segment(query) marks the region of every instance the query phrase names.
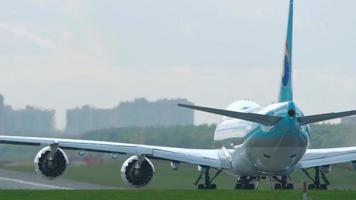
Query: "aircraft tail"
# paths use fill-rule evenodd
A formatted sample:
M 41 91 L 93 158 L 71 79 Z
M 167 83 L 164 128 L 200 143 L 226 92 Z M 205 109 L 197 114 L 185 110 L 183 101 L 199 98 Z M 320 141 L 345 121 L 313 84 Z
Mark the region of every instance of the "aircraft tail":
M 301 125 L 309 124 L 314 123 L 321 122 L 323 121 L 335 119 L 343 117 L 351 116 L 356 115 L 356 110 L 349 110 L 351 111 L 339 112 L 328 113 L 313 115 L 307 116 L 303 116 L 298 118 Z
M 251 113 L 238 112 L 234 111 L 218 109 L 214 108 L 197 106 L 191 105 L 182 104 L 178 104 L 178 106 L 195 110 L 197 110 L 210 113 L 218 114 L 224 116 L 235 118 L 257 123 L 268 126 L 273 126 L 277 124 L 282 118 L 282 117 L 266 115 L 263 114 Z M 344 117 L 356 115 L 356 110 L 348 110 L 350 111 L 338 112 L 328 113 L 313 115 L 296 117 L 301 125 L 316 123 L 320 122 L 339 118 Z
M 248 121 L 257 123 L 268 126 L 272 126 L 278 123 L 282 118 L 277 116 L 273 116 L 260 114 L 254 113 L 249 113 L 239 112 L 227 110 L 218 109 L 214 108 L 197 106 L 191 105 L 182 104 L 178 104 L 178 106 L 195 110 L 197 110 L 205 112 L 217 114 L 233 118 L 240 119 Z
M 287 36 L 285 46 L 283 69 L 281 83 L 279 95 L 279 102 L 281 102 L 292 101 L 293 99 L 292 76 L 292 49 L 293 29 L 293 0 L 290 0 L 290 5 L 288 21 Z

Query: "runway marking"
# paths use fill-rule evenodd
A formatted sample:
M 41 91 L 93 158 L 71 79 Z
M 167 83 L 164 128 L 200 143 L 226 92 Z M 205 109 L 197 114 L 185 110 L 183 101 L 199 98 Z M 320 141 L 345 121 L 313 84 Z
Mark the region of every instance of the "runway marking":
M 17 183 L 22 184 L 24 184 L 40 187 L 54 189 L 71 190 L 72 190 L 72 188 L 59 186 L 52 185 L 46 184 L 37 183 L 33 182 L 25 181 L 17 179 L 8 178 L 2 177 L 0 177 L 0 180 L 8 181 Z

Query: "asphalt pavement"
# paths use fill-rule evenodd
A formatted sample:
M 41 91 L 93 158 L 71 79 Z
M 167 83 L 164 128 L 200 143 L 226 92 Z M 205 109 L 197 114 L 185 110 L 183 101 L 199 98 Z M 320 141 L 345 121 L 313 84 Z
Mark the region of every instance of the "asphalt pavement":
M 42 190 L 54 190 L 58 189 L 63 190 L 87 190 L 87 189 L 91 190 L 110 189 L 119 189 L 121 188 L 100 185 L 75 181 L 63 178 L 59 178 L 54 180 L 50 180 L 43 178 L 34 172 L 32 173 L 27 173 L 9 170 L 0 169 L 0 189 L 19 189 Z

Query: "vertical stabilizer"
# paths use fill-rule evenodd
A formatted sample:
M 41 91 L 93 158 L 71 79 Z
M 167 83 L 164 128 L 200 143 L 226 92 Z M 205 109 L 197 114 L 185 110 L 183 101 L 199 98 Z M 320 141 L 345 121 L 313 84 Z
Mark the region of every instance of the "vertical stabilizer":
M 285 45 L 284 59 L 281 83 L 279 97 L 279 102 L 293 101 L 292 79 L 292 46 L 293 26 L 293 0 L 290 0 L 289 16 L 288 21 L 287 37 Z

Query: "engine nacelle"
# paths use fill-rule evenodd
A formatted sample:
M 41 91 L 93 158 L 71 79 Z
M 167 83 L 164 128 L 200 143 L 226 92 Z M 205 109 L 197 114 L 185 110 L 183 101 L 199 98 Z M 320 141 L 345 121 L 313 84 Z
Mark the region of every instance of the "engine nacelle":
M 54 152 L 53 157 L 51 160 L 51 148 L 52 147 L 48 146 L 39 151 L 36 156 L 34 160 L 34 164 L 36 172 L 39 173 L 45 177 L 49 179 L 53 179 L 58 177 L 62 175 L 65 171 L 69 161 L 67 156 L 63 150 L 59 148 L 57 148 L 55 154 Z
M 136 155 L 129 158 L 123 163 L 121 170 L 121 175 L 123 182 L 127 185 L 131 187 L 139 188 L 144 186 L 148 184 L 153 178 L 155 171 L 154 165 L 152 164 L 150 160 L 145 157 L 140 158 L 140 157 Z

